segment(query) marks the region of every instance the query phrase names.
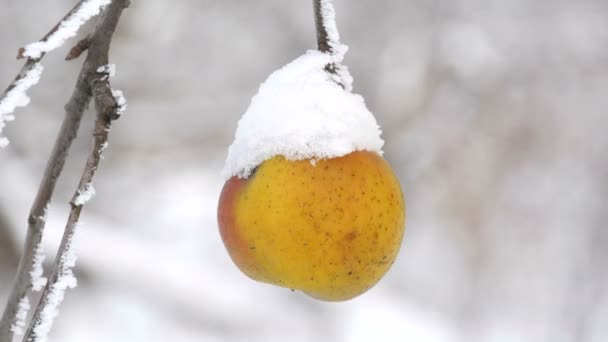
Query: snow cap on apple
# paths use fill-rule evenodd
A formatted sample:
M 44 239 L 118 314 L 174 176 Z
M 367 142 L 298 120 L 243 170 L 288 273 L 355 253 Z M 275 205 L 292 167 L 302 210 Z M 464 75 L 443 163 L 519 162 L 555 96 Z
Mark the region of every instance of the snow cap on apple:
M 309 159 L 314 160 L 344 156 L 351 152 L 365 150 L 382 154 L 383 141 L 380 136 L 381 131 L 372 113 L 368 110 L 362 97 L 349 91 L 352 80 L 346 68 L 341 65 L 337 75 L 327 72 L 324 67 L 335 62 L 335 56 L 312 50 L 272 74 L 260 87 L 258 93 L 254 96 L 248 109 L 239 122 L 234 141 L 230 147 L 223 174 L 226 180 L 234 175 L 244 179 L 262 162 L 274 156 L 280 155 L 290 160 L 298 160 Z M 337 81 L 343 82 L 344 88 Z

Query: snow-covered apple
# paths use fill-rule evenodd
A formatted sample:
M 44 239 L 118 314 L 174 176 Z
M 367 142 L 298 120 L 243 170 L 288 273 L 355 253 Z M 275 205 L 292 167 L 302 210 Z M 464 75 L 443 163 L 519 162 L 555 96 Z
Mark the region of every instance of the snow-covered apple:
M 232 260 L 247 275 L 256 280 L 298 290 L 322 300 L 337 301 L 350 299 L 370 289 L 389 269 L 398 254 L 404 230 L 405 204 L 398 179 L 382 156 L 383 142 L 378 124 L 361 96 L 352 93 L 352 78 L 341 62 L 346 48 L 333 39 L 333 53 L 310 51 L 272 74 L 261 86 L 238 125 L 234 141 L 230 147 L 224 173 L 226 181 L 219 200 L 218 219 L 221 236 Z

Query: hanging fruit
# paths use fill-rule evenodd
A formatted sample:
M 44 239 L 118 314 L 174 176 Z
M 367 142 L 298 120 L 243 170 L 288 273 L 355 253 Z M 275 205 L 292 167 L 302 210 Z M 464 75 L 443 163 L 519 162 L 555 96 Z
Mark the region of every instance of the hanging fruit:
M 399 182 L 388 163 L 382 157 L 382 141 L 376 120 L 366 106 L 362 97 L 352 93 L 352 78 L 342 62 L 346 47 L 340 43 L 335 23 L 333 7 L 329 0 L 314 0 L 320 51 L 310 51 L 272 74 L 261 86 L 238 125 L 234 142 L 230 147 L 224 173 L 227 180 L 220 196 L 218 211 L 218 220 L 221 236 L 233 261 L 247 275 L 256 280 L 298 290 L 319 299 L 331 301 L 348 300 L 366 291 L 376 284 L 392 265 L 398 253 L 404 232 L 405 206 Z

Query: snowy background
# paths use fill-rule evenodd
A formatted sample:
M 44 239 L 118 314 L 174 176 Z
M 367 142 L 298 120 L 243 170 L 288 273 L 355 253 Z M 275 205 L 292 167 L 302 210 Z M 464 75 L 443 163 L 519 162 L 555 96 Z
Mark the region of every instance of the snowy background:
M 280 341 L 497 341 L 606 341 L 608 337 L 608 79 L 608 1 L 523 0 L 501 1 L 473 0 L 431 1 L 423 0 L 335 1 L 343 42 L 351 47 L 345 60 L 355 80 L 355 92 L 363 95 L 382 128 L 386 155 L 401 179 L 409 208 L 404 244 L 396 263 L 380 284 L 364 295 L 345 303 L 323 303 L 284 289 L 250 281 L 233 266 L 221 242 L 215 218 L 216 203 L 222 184 L 220 172 L 237 123 L 258 87 L 270 73 L 315 45 L 311 1 L 216 1 L 184 0 L 180 1 L 134 1 L 120 23 L 110 59 L 118 68 L 112 85 L 124 90 L 130 104 L 125 115 L 115 123 L 95 187 L 98 193 L 83 213 L 84 228 L 77 238 L 79 287 L 69 292 L 51 337 L 56 341 Z M 0 303 L 4 303 L 20 253 L 28 210 L 82 61 L 63 62 L 71 43 L 45 57 L 43 80 L 31 91 L 32 105 L 16 111 L 16 119 L 4 131 L 12 144 L 0 153 Z M 0 4 L 0 84 L 8 85 L 23 63 L 14 59 L 18 47 L 40 38 L 73 6 L 74 0 L 2 0 Z M 55 195 L 46 236 L 47 260 L 52 259 L 90 142 L 92 118 L 90 111 Z

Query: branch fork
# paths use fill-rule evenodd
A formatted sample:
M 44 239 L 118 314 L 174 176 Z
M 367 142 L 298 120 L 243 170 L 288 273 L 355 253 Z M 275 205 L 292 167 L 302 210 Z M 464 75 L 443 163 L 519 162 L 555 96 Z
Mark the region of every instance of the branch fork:
M 65 116 L 50 156 L 37 194 L 28 218 L 28 226 L 24 252 L 20 260 L 15 281 L 5 309 L 0 320 L 0 342 L 11 342 L 15 334 L 13 326 L 19 313 L 19 303 L 27 297 L 33 286 L 32 272 L 41 247 L 41 242 L 45 226 L 45 213 L 64 165 L 70 147 L 77 134 L 84 111 L 91 101 L 94 101 L 97 114 L 93 136 L 93 144 L 76 191 L 70 204 L 71 208 L 62 240 L 39 302 L 33 305 L 34 313 L 27 328 L 23 341 L 32 342 L 44 339 L 52 324 L 53 312 L 63 299 L 63 292 L 58 295 L 58 290 L 69 288 L 76 283 L 65 277 L 70 276 L 74 260 L 70 255 L 74 236 L 78 229 L 78 223 L 81 212 L 86 201 L 77 203 L 78 196 L 90 186 L 100 163 L 102 151 L 107 144 L 111 122 L 119 117 L 120 105 L 112 94 L 107 75 L 98 73 L 97 68 L 108 64 L 108 54 L 112 36 L 122 12 L 130 4 L 129 0 L 113 0 L 104 9 L 93 32 L 84 39 L 80 40 L 70 51 L 66 59 L 73 60 L 87 50 L 88 53 L 81 70 L 72 95 L 65 107 Z M 37 58 L 28 58 L 21 72 L 0 98 L 0 100 L 14 87 L 16 82 L 40 61 L 44 54 Z M 88 0 L 82 0 L 63 18 L 67 18 Z M 43 41 L 59 28 L 59 23 L 41 40 Z M 20 49 L 20 56 L 23 57 L 25 49 Z

